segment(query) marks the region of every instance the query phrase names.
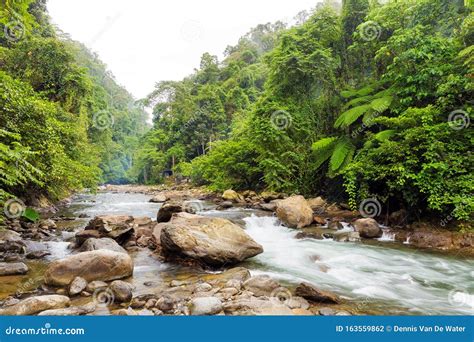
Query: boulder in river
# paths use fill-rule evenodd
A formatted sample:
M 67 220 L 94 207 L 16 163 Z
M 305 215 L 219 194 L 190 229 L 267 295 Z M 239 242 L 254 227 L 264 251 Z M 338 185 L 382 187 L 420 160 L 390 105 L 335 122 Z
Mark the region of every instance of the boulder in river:
M 276 212 L 278 218 L 287 226 L 291 228 L 302 228 L 310 225 L 313 221 L 313 211 L 303 196 L 297 195 L 285 199 L 278 202 Z
M 355 221 L 354 221 L 353 225 L 356 231 L 359 232 L 359 235 L 364 238 L 378 238 L 382 236 L 383 232 L 378 223 L 372 218 L 362 218 L 364 219 L 359 219 Z
M 225 219 L 210 217 L 206 217 L 184 213 L 180 213 L 174 215 L 170 222 L 164 225 L 161 231 L 160 238 L 161 246 L 164 252 L 168 254 L 177 254 L 201 261 L 212 266 L 220 266 L 228 264 L 234 264 L 264 252 L 262 246 L 257 243 L 239 226 Z
M 46 295 L 40 296 L 30 297 L 26 299 L 20 301 L 19 303 L 0 309 L 0 315 L 33 315 L 46 310 L 63 308 L 69 306 L 70 300 L 68 297 L 60 295 Z
M 69 285 L 74 278 L 79 276 L 83 278 L 88 282 L 96 280 L 107 281 L 125 278 L 131 276 L 133 272 L 133 262 L 131 258 L 128 254 L 104 250 L 95 250 L 97 251 L 84 252 L 70 256 L 64 259 L 58 260 L 51 263 L 45 273 L 45 283 L 49 285 L 62 286 Z
M 158 223 L 163 222 L 167 222 L 171 220 L 173 214 L 183 212 L 183 204 L 178 202 L 168 202 L 170 203 L 165 203 L 159 210 L 157 216 L 157 221 Z
M 99 250 L 108 250 L 123 253 L 127 253 L 127 251 L 122 247 L 114 240 L 110 238 L 102 238 L 98 239 L 94 238 L 88 238 L 82 245 L 79 250 L 80 252 Z
M 113 281 L 110 285 L 109 288 L 112 292 L 114 296 L 114 301 L 117 302 L 127 302 L 131 301 L 132 297 L 133 285 L 124 281 L 119 280 L 115 280 L 117 281 Z
M 336 304 L 340 302 L 339 297 L 335 294 L 328 291 L 324 291 L 317 288 L 313 285 L 309 283 L 303 282 L 295 289 L 295 294 L 308 300 L 315 302 L 331 303 Z
M 215 297 L 200 297 L 192 299 L 190 307 L 190 311 L 191 315 L 214 315 L 219 313 L 223 309 L 221 300 Z
M 28 272 L 28 266 L 25 264 L 21 262 L 11 263 L 0 262 L 0 276 L 14 275 L 18 275 L 25 274 Z
M 102 237 L 108 237 L 114 239 L 120 243 L 124 242 L 133 234 L 134 220 L 133 216 L 117 215 L 101 215 L 103 216 L 98 216 L 91 220 L 85 230 L 94 230 L 99 232 Z
M 226 201 L 237 202 L 241 201 L 242 200 L 242 196 L 237 193 L 236 191 L 230 189 L 225 191 L 224 192 L 222 195 L 222 199 Z
M 163 203 L 167 201 L 168 199 L 166 195 L 161 193 L 156 195 L 152 198 L 149 201 L 149 202 L 154 203 Z
M 70 283 L 69 288 L 69 295 L 72 296 L 76 295 L 80 293 L 85 290 L 88 284 L 87 282 L 84 278 L 80 277 L 77 277 Z

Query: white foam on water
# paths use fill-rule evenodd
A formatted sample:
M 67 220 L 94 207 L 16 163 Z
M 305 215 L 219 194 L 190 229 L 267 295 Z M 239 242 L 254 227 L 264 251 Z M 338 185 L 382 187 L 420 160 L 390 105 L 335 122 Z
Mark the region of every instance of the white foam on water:
M 460 305 L 450 297 L 450 292 L 460 284 L 470 284 L 470 288 L 463 300 L 469 302 L 474 290 L 471 274 L 474 264 L 474 260 L 463 260 L 412 250 L 391 248 L 360 243 L 335 242 L 331 240 L 295 239 L 297 231 L 281 226 L 276 218 L 252 216 L 244 219 L 247 233 L 263 246 L 265 252 L 253 258 L 254 264 L 252 274 L 268 274 L 276 278 L 296 283 L 304 280 L 353 299 L 371 298 L 389 302 L 417 314 L 472 314 L 472 308 L 468 305 Z

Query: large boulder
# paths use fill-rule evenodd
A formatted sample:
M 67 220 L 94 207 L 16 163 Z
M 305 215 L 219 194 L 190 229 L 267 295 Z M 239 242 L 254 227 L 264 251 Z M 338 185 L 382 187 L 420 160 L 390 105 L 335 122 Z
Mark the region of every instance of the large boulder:
M 364 219 L 359 219 L 355 221 L 354 221 L 353 225 L 356 231 L 359 232 L 359 235 L 364 238 L 378 238 L 382 236 L 383 232 L 379 225 L 374 219 L 370 218 L 362 218 Z
M 226 219 L 210 217 L 206 217 L 184 213 L 180 213 L 174 215 L 171 221 L 162 228 L 160 236 L 161 247 L 165 253 L 176 253 L 190 258 L 199 260 L 207 264 L 214 266 L 220 266 L 228 264 L 234 264 L 264 252 L 262 246 L 255 242 L 242 228 Z
M 309 283 L 303 282 L 295 289 L 295 294 L 308 300 L 315 302 L 319 302 L 336 304 L 340 302 L 339 297 L 335 294 L 328 291 L 321 290 Z
M 130 238 L 133 233 L 134 222 L 134 218 L 132 216 L 116 215 L 105 215 L 101 216 L 98 216 L 91 220 L 85 230 L 99 231 L 101 237 L 108 237 L 114 239 L 120 243 L 124 242 Z
M 310 225 L 313 221 L 313 211 L 303 196 L 298 195 L 287 198 L 278 202 L 276 212 L 278 218 L 287 226 L 293 228 L 302 228 Z
M 175 213 L 179 213 L 184 211 L 183 206 L 183 204 L 178 202 L 168 202 L 170 203 L 165 203 L 159 210 L 157 216 L 157 221 L 158 223 L 163 222 L 167 222 L 171 220 L 173 214 Z
M 83 278 L 88 282 L 96 280 L 107 281 L 125 278 L 131 276 L 133 272 L 133 262 L 128 254 L 106 250 L 95 250 L 97 251 L 84 252 L 67 257 L 67 258 L 55 261 L 50 264 L 44 275 L 46 284 L 58 286 L 65 286 L 70 284 L 72 280 L 78 276 Z
M 10 263 L 0 262 L 0 276 L 14 275 L 18 275 L 25 274 L 28 272 L 28 266 L 25 264 L 21 262 L 14 263 Z
M 94 238 L 89 238 L 84 242 L 79 250 L 82 252 L 98 250 L 108 250 L 123 253 L 127 253 L 125 249 L 119 245 L 116 241 L 110 238 L 102 238 L 98 239 Z
M 230 189 L 223 192 L 222 199 L 226 201 L 238 202 L 242 200 L 242 197 L 235 191 Z
M 33 315 L 46 310 L 65 308 L 70 305 L 70 300 L 68 297 L 60 295 L 46 295 L 40 296 L 32 297 L 22 300 L 16 304 L 0 309 L 0 315 Z

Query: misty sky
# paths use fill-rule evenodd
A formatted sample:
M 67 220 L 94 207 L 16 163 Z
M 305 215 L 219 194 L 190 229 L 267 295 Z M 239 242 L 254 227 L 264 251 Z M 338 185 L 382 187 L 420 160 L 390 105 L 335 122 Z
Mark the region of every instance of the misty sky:
M 161 80 L 179 80 L 186 76 L 199 66 L 200 57 L 205 51 L 217 55 L 221 58 L 226 46 L 236 44 L 239 38 L 258 24 L 280 20 L 289 22 L 300 11 L 313 9 L 319 0 L 242 0 L 236 1 L 202 0 L 174 0 L 170 1 L 148 0 L 48 0 L 49 12 L 55 24 L 74 39 L 84 43 L 99 55 L 116 77 L 119 83 L 123 85 L 137 98 L 142 98 L 152 91 L 155 83 Z

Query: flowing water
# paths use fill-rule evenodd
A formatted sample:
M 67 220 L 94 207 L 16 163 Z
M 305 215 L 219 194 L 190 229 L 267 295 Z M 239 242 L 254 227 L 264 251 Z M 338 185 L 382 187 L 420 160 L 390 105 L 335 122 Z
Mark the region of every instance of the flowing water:
M 291 287 L 303 281 L 314 283 L 320 288 L 332 291 L 354 303 L 355 310 L 362 313 L 385 314 L 393 315 L 398 314 L 459 314 L 474 315 L 474 260 L 443 254 L 418 250 L 406 245 L 395 243 L 387 232 L 379 241 L 363 242 L 336 242 L 330 239 L 295 239 L 297 231 L 284 227 L 268 213 L 245 209 L 231 209 L 218 212 L 210 203 L 198 202 L 201 215 L 227 218 L 244 226 L 248 234 L 263 246 L 265 252 L 247 261 L 242 266 L 249 268 L 252 274 L 267 274 Z M 105 193 L 78 195 L 62 214 L 74 216 L 85 214 L 89 216 L 108 214 L 156 217 L 160 204 L 148 202 L 150 196 L 140 194 L 103 192 Z M 162 263 L 148 250 L 132 253 L 135 263 L 133 282 L 139 293 L 146 293 L 151 287 L 158 288 L 160 283 L 175 278 L 183 278 L 197 272 L 180 266 Z M 51 254 L 49 260 L 60 258 L 70 253 L 64 240 L 72 238 L 75 230 L 83 228 L 90 218 L 71 221 L 57 242 L 47 242 Z M 32 280 L 24 276 L 19 285 Z M 41 271 L 44 267 L 44 263 L 33 268 Z

